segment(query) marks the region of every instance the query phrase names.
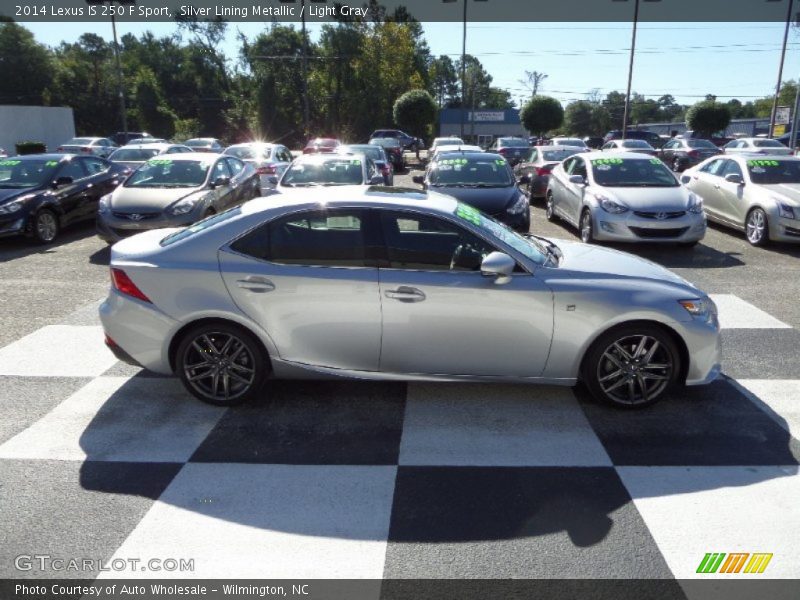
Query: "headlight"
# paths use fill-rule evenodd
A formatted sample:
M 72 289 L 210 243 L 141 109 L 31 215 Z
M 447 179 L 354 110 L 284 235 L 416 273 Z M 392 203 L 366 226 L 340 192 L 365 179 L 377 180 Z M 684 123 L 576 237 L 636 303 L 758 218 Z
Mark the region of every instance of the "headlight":
M 796 219 L 795 213 L 793 207 L 787 204 L 782 202 L 778 202 L 780 217 L 790 219 Z
M 711 318 L 711 317 L 716 318 L 717 314 L 717 308 L 715 304 L 711 299 L 706 297 L 707 298 L 702 298 L 683 300 L 678 300 L 679 304 L 693 316 Z
M 607 212 L 613 214 L 620 214 L 628 211 L 629 209 L 625 206 L 606 197 L 601 195 L 594 195 L 595 198 L 599 203 L 602 209 Z
M 188 198 L 180 201 L 171 207 L 166 211 L 175 216 L 183 215 L 188 213 L 192 211 L 196 206 L 201 198 Z
M 1 206 L 0 207 L 0 215 L 5 214 L 10 214 L 19 211 L 24 205 L 24 200 L 18 199 Z
M 695 214 L 701 214 L 703 211 L 703 201 L 694 194 L 690 194 L 689 197 L 688 212 Z
M 112 193 L 109 193 L 100 198 L 98 205 L 98 213 L 103 214 L 108 214 L 110 211 Z
M 507 209 L 510 214 L 522 214 L 527 210 L 528 206 L 527 198 L 523 194 L 519 194 L 517 200 Z

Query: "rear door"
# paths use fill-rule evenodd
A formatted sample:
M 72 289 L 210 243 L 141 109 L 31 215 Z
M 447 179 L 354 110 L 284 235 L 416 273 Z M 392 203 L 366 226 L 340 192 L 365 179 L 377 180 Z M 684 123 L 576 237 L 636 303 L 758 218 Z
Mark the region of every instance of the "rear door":
M 254 230 L 219 252 L 221 272 L 231 296 L 242 311 L 261 326 L 275 343 L 281 359 L 306 365 L 362 371 L 378 370 L 381 336 L 381 306 L 378 285 L 378 270 L 370 256 L 371 238 L 376 230 L 368 226 L 370 213 L 362 208 L 304 211 L 281 217 Z

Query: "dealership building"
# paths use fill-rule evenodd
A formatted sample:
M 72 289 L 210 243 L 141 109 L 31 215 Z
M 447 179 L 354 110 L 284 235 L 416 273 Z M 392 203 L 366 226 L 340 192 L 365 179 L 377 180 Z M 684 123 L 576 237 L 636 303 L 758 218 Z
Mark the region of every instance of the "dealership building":
M 439 116 L 439 136 L 461 136 L 463 121 L 463 138 L 465 142 L 487 147 L 498 137 L 506 137 L 515 136 L 528 138 L 529 134 L 521 123 L 518 109 L 487 109 L 462 111 L 461 109 L 441 109 Z

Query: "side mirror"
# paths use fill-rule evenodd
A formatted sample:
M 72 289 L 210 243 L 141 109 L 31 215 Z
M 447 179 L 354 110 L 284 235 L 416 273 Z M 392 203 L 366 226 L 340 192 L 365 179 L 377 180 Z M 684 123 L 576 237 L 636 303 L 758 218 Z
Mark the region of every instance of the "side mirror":
M 73 178 L 69 176 L 61 176 L 54 180 L 51 186 L 55 189 L 65 186 L 70 185 L 74 182 Z
M 416 175 L 412 177 L 412 181 L 417 184 L 422 185 L 424 185 L 424 176 L 420 175 Z
M 230 184 L 230 178 L 226 176 L 221 176 L 216 179 L 212 182 L 212 187 L 216 188 L 218 187 L 222 187 L 226 186 Z
M 525 185 L 529 184 L 531 180 L 530 175 L 526 174 L 524 175 L 523 175 L 519 178 L 518 183 L 520 185 Z
M 571 175 L 569 178 L 569 182 L 576 185 L 583 185 L 585 184 L 585 180 L 583 176 L 581 175 Z
M 743 185 L 744 181 L 741 175 L 732 173 L 725 176 L 725 181 L 734 184 L 739 185 Z
M 511 279 L 511 275 L 516 265 L 515 259 L 504 253 L 495 251 L 486 256 L 481 263 L 481 274 L 485 277 L 494 277 L 495 283 L 500 285 L 508 283 Z

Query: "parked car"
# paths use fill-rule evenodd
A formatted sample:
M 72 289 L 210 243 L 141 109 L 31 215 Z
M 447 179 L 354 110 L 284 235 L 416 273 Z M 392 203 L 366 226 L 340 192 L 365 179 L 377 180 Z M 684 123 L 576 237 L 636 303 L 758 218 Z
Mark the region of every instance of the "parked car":
M 461 138 L 453 136 L 447 137 L 438 137 L 434 139 L 430 146 L 428 150 L 429 155 L 433 155 L 435 153 L 439 146 L 447 145 L 448 146 L 459 146 L 465 143 Z
M 133 141 L 144 139 L 153 139 L 152 135 L 146 132 L 117 132 L 109 136 L 108 136 L 116 145 L 123 146 Z
M 676 138 L 664 144 L 658 154 L 659 158 L 675 172 L 680 172 L 703 161 L 712 156 L 718 155 L 723 152 L 709 141 L 704 139 L 690 138 Z
M 512 167 L 525 156 L 526 156 L 530 147 L 528 140 L 522 138 L 508 137 L 499 137 L 493 143 L 487 151 L 499 154 L 508 161 Z
M 424 149 L 424 140 L 410 135 L 398 129 L 380 129 L 375 131 L 374 131 L 370 137 L 371 139 L 380 138 L 393 138 L 399 140 L 404 151 L 405 150 L 410 150 L 414 151 Z
M 259 176 L 261 193 L 265 195 L 274 192 L 278 180 L 293 161 L 293 157 L 288 148 L 282 145 L 257 142 L 251 142 L 232 145 L 225 149 L 223 154 L 235 157 L 253 166 Z
M 643 140 L 633 139 L 627 139 L 623 140 L 612 140 L 603 145 L 602 150 L 604 152 L 634 152 L 647 155 L 654 157 L 658 157 L 659 151 L 654 148 L 647 142 Z
M 745 233 L 748 240 L 754 246 L 764 245 L 770 241 L 800 242 L 800 158 L 785 156 L 762 157 L 738 155 L 711 158 L 683 173 L 680 179 L 688 188 L 703 198 L 706 214 L 710 220 Z
M 692 130 L 688 130 L 676 136 L 679 138 L 690 139 L 707 139 L 712 142 L 716 147 L 721 147 L 730 142 L 733 138 L 718 134 L 711 135 L 710 137 L 700 132 Z
M 218 138 L 192 138 L 184 142 L 184 145 L 190 147 L 193 151 L 200 152 L 204 152 L 221 153 L 225 147 L 223 143 Z
M 460 145 L 443 145 L 438 146 L 435 152 L 429 156 L 429 160 L 435 160 L 444 154 L 459 152 L 483 152 L 484 150 L 480 146 L 464 144 Z
M 787 146 L 776 140 L 764 138 L 740 138 L 729 142 L 722 147 L 725 154 L 737 154 L 774 155 L 781 155 L 788 156 L 793 155 L 793 150 Z
M 567 146 L 538 146 L 530 149 L 529 154 L 514 167 L 514 173 L 521 188 L 525 190 L 530 200 L 537 198 L 544 198 L 552 169 L 560 162 L 572 156 L 581 152 L 580 148 Z
M 560 218 L 578 229 L 583 243 L 598 241 L 633 242 L 659 242 L 693 246 L 705 236 L 706 224 L 702 199 L 682 186 L 675 176 L 659 159 L 646 157 L 636 153 L 621 153 L 608 157 L 600 157 L 595 153 L 584 153 L 569 158 L 553 169 L 547 191 L 547 220 Z
M 660 148 L 663 143 L 661 136 L 654 132 L 643 130 L 626 129 L 625 139 L 638 139 L 646 141 L 655 148 Z M 603 144 L 616 139 L 622 139 L 622 130 L 611 130 L 603 137 Z
M 4 148 L 0 147 L 0 158 L 6 158 L 8 157 L 8 153 L 7 152 Z
M 336 152 L 337 147 L 342 144 L 338 139 L 330 138 L 314 138 L 307 143 L 303 150 L 303 154 L 328 153 Z
M 530 207 L 528 199 L 518 187 L 512 170 L 505 158 L 496 153 L 476 152 L 460 153 L 442 155 L 436 160 L 429 163 L 424 175 L 414 176 L 412 181 L 428 189 L 447 194 L 520 231 L 527 232 L 530 228 Z
M 101 198 L 97 210 L 97 229 L 99 238 L 111 243 L 146 230 L 189 225 L 260 195 L 259 180 L 254 168 L 234 157 L 210 153 L 188 152 L 150 159 L 132 174 L 117 189 Z
M 0 237 L 23 235 L 29 236 L 44 244 L 54 242 L 63 228 L 78 222 L 94 219 L 100 197 L 112 191 L 125 177 L 125 169 L 95 155 L 33 154 L 0 160 Z
M 550 145 L 555 146 L 566 146 L 575 147 L 582 151 L 586 151 L 589 149 L 585 142 L 581 138 L 559 137 L 555 137 L 550 140 Z
M 270 394 L 263 384 L 269 378 L 354 378 L 382 380 L 494 381 L 572 386 L 581 381 L 597 399 L 621 408 L 642 407 L 666 397 L 674 386 L 710 384 L 720 373 L 720 340 L 716 306 L 704 292 L 662 266 L 616 250 L 516 234 L 473 208 L 441 194 L 345 187 L 299 191 L 249 202 L 189 228 L 171 232 L 153 231 L 118 242 L 111 250 L 111 290 L 99 311 L 107 345 L 120 359 L 164 375 L 178 376 L 188 392 L 209 405 L 230 406 Z
M 381 138 L 371 138 L 368 143 L 370 145 L 378 145 L 382 147 L 392 164 L 395 171 L 400 172 L 405 171 L 406 166 L 402 144 L 398 139 L 394 138 L 383 137 Z
M 382 175 L 384 180 L 384 184 L 388 186 L 392 186 L 394 182 L 393 178 L 394 172 L 393 165 L 382 146 L 375 144 L 350 144 L 352 145 L 341 146 L 337 149 L 337 153 L 344 154 L 363 154 L 369 159 L 373 161 L 375 165 Z
M 277 186 L 277 190 L 281 192 L 291 188 L 324 186 L 357 185 L 383 185 L 385 181 L 382 173 L 371 159 L 362 154 L 349 155 L 345 154 L 318 154 L 299 157 L 286 169 Z
M 168 155 L 190 152 L 194 151 L 187 146 L 179 144 L 159 143 L 144 143 L 142 144 L 131 144 L 117 149 L 109 156 L 108 160 L 112 162 L 134 170 L 153 157 L 160 155 Z
M 57 152 L 61 152 L 69 154 L 91 154 L 102 158 L 106 158 L 118 147 L 110 139 L 97 137 L 77 137 L 71 139 L 57 148 Z
M 583 138 L 584 143 L 590 148 L 597 149 L 601 148 L 604 142 L 603 137 L 597 136 L 588 136 Z

